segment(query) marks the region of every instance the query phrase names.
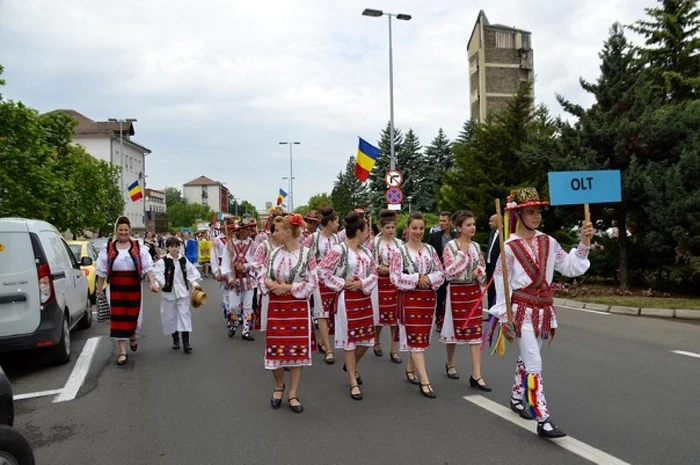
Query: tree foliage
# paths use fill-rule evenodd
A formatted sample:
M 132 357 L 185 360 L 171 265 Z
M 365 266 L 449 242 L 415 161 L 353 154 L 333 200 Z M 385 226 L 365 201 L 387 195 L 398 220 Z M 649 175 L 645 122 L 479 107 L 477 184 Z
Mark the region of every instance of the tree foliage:
M 97 230 L 114 221 L 123 210 L 124 204 L 117 185 L 118 169 L 89 155 L 83 147 L 71 144 L 76 121 L 61 112 L 54 112 L 43 115 L 19 102 L 4 100 L 0 97 L 0 189 L 0 216 L 15 216 L 46 220 L 62 231 L 71 230 L 75 235 L 84 230 Z

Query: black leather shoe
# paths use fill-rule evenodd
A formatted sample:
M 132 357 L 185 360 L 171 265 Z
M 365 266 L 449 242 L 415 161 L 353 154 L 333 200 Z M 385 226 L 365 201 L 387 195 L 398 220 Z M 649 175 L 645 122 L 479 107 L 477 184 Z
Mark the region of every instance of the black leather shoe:
M 273 397 L 271 399 L 271 406 L 273 409 L 277 409 L 281 406 L 282 400 L 282 396 L 278 399 L 275 398 L 273 393 Z M 284 384 L 283 386 L 280 390 L 280 388 L 276 388 L 274 391 L 275 393 L 278 392 L 284 392 L 286 386 Z
M 515 401 L 512 398 L 509 404 L 510 404 L 510 408 L 522 418 L 526 420 L 534 420 L 534 416 L 532 414 L 531 410 L 525 406 L 521 400 Z
M 543 422 L 538 422 L 537 432 L 540 437 L 551 439 L 559 438 L 567 436 L 567 434 L 561 430 L 549 419 Z M 552 428 L 549 430 L 545 429 L 546 425 L 548 425 Z
M 292 397 L 288 398 L 288 402 L 290 402 L 293 400 L 297 400 L 298 404 L 299 405 L 292 405 L 291 403 L 289 404 L 290 408 L 293 412 L 298 414 L 303 412 L 303 405 L 298 401 L 300 400 L 296 397 Z
M 420 381 L 417 376 L 415 371 L 406 371 L 405 373 L 407 378 L 411 384 L 418 385 L 420 384 Z
M 355 372 L 356 376 L 356 381 L 358 385 L 363 385 L 363 380 L 358 371 Z M 343 371 L 347 373 L 347 369 L 345 363 L 343 366 Z
M 180 348 L 180 341 L 179 334 L 180 333 L 176 332 L 172 334 L 172 338 L 173 342 L 172 348 L 175 350 L 179 350 Z
M 182 334 L 183 348 L 185 353 L 188 354 L 192 352 L 192 348 L 190 345 L 189 336 L 189 332 L 183 332 Z
M 457 371 L 455 366 L 453 365 L 445 364 L 446 374 L 448 378 L 456 380 L 460 378 L 459 374 Z M 451 373 L 451 369 L 455 369 L 453 373 Z
M 479 380 L 483 380 L 482 378 L 476 379 L 473 378 L 473 376 L 470 376 L 469 382 L 471 387 L 477 388 L 483 391 L 487 392 L 491 392 L 492 390 L 484 381 L 484 384 L 479 384 Z
M 432 388 L 430 384 L 420 384 L 420 391 L 423 396 L 433 399 L 436 398 L 436 395 Z M 424 388 L 428 388 L 425 391 Z
M 242 335 L 242 339 L 248 341 L 255 341 L 255 338 L 249 333 L 245 333 Z
M 357 385 L 353 385 L 355 386 L 351 386 L 350 393 L 351 397 L 355 400 L 361 400 L 363 399 L 363 395 L 361 391 L 359 390 L 359 386 Z M 357 394 L 353 393 L 353 391 L 356 387 L 358 389 L 358 393 Z

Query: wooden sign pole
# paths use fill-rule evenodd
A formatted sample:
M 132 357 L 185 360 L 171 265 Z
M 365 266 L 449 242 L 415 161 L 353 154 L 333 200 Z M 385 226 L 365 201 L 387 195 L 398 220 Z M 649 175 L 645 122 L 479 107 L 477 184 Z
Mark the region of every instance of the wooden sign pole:
M 508 322 L 512 324 L 513 319 L 511 299 L 507 267 L 507 261 L 505 249 L 504 224 L 500 204 L 500 199 L 496 199 L 496 208 L 498 223 L 499 233 L 500 256 L 502 267 L 505 302 Z

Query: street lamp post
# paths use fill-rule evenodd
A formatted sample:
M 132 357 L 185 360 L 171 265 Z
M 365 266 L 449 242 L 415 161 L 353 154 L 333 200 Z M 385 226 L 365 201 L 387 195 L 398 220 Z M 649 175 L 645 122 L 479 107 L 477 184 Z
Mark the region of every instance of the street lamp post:
M 128 122 L 137 122 L 137 119 L 133 118 L 119 119 L 113 118 L 109 118 L 108 121 L 113 122 L 118 122 L 119 124 L 120 153 L 120 188 L 122 197 L 124 197 L 124 158 L 125 160 L 123 149 L 123 123 Z
M 413 197 L 411 196 L 407 196 L 408 204 L 408 209 L 409 215 L 411 212 L 411 202 Z
M 294 181 L 293 172 L 293 162 L 292 145 L 300 145 L 300 142 L 296 141 L 290 141 L 288 142 L 279 142 L 280 145 L 289 145 L 290 165 L 289 184 L 289 188 L 290 192 L 288 193 L 289 199 L 289 207 L 290 205 L 289 211 L 293 213 L 293 179 Z
M 394 107 L 393 84 L 393 54 L 392 31 L 392 25 L 391 18 L 394 17 L 399 20 L 408 21 L 412 19 L 412 16 L 407 14 L 396 14 L 384 12 L 380 10 L 366 8 L 361 14 L 365 16 L 374 17 L 388 16 L 389 34 L 389 74 L 390 96 L 390 169 L 393 170 L 396 168 L 394 132 Z
M 289 176 L 285 176 L 281 178 L 284 180 L 288 180 L 288 191 L 291 192 L 291 180 Z M 295 178 L 296 177 L 292 178 L 295 179 Z M 289 193 L 288 194 L 289 196 Z

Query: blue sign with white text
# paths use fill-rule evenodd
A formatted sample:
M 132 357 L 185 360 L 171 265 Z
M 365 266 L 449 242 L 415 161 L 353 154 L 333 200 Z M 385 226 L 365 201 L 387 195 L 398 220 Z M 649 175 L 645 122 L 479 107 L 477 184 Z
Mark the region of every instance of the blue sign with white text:
M 575 205 L 599 203 L 612 203 L 621 201 L 621 176 L 619 170 L 597 170 L 595 171 L 582 171 L 550 172 L 548 175 L 551 205 Z

